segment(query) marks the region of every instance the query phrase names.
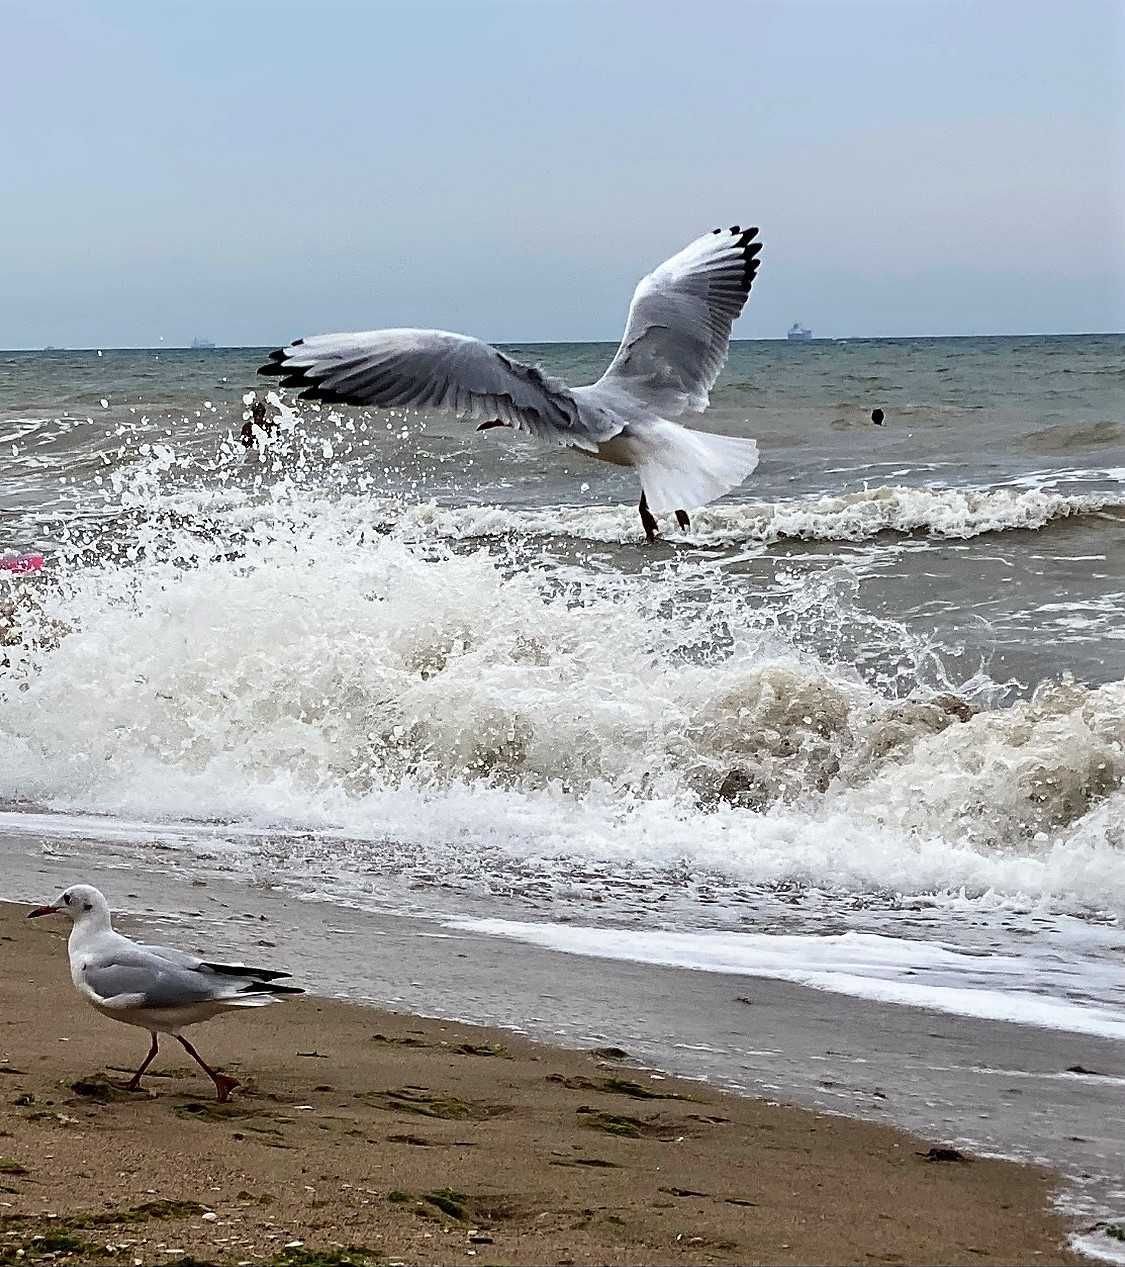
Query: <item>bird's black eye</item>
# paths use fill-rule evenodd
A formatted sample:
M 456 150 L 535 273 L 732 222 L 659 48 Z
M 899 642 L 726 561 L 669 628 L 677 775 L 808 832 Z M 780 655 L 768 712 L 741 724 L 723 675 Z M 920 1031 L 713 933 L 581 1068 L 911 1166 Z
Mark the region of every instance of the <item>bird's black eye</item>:
M 72 898 L 71 893 L 66 893 L 68 894 L 64 894 L 63 900 L 67 905 L 71 904 Z

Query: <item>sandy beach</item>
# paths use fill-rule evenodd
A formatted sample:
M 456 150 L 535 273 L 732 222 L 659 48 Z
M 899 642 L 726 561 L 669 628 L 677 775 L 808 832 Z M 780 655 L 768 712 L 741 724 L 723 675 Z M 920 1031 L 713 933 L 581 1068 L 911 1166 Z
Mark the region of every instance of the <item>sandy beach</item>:
M 0 907 L 5 969 L 0 1003 L 0 1262 L 169 1262 L 314 1264 L 353 1261 L 544 1263 L 783 1262 L 1070 1262 L 1063 1222 L 1050 1211 L 1052 1176 L 1027 1166 L 981 1159 L 930 1161 L 932 1142 L 883 1127 L 746 1098 L 644 1072 L 619 1049 L 579 1053 L 527 1042 L 508 1033 L 312 998 L 202 1027 L 192 1034 L 206 1055 L 245 1084 L 228 1106 L 216 1105 L 210 1087 L 171 1043 L 139 1095 L 115 1090 L 144 1054 L 145 1035 L 96 1016 L 74 994 L 66 971 L 64 928 L 25 923 L 25 906 Z

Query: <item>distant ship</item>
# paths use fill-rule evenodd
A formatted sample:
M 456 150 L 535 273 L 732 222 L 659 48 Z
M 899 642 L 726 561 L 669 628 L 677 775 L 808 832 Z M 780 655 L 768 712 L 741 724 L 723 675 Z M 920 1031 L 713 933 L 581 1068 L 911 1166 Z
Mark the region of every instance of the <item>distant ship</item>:
M 206 338 L 198 337 L 192 339 L 191 348 L 195 350 L 208 350 L 215 349 L 216 345 L 214 341 Z
M 787 339 L 793 341 L 808 341 L 812 339 L 813 335 L 810 329 L 802 327 L 798 322 L 794 322 L 787 332 Z

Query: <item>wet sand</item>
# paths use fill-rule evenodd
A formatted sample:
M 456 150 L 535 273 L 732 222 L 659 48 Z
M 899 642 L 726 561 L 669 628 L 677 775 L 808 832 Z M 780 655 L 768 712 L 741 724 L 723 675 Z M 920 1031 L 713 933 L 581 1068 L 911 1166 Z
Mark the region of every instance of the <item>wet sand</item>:
M 620 1053 L 570 1051 L 531 1043 L 510 1033 L 313 998 L 212 1022 L 191 1032 L 205 1057 L 244 1081 L 230 1105 L 216 1105 L 211 1087 L 176 1045 L 166 1039 L 143 1094 L 115 1090 L 146 1052 L 147 1035 L 98 1016 L 78 999 L 69 983 L 62 926 L 25 922 L 26 907 L 0 905 L 0 1261 L 137 1262 L 271 1263 L 305 1267 L 336 1262 L 651 1263 L 1074 1262 L 1063 1246 L 1067 1229 L 1050 1208 L 1053 1177 L 1035 1168 L 986 1159 L 928 1160 L 932 1143 L 886 1127 L 745 1098 L 645 1072 Z

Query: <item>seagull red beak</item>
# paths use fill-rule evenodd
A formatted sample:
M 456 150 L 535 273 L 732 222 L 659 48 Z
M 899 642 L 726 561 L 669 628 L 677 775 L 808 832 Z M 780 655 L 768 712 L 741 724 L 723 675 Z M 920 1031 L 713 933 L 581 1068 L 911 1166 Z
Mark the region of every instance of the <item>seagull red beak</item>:
M 61 909 L 57 906 L 49 905 L 43 905 L 35 908 L 29 912 L 27 918 L 31 918 L 50 915 L 56 913 Z

